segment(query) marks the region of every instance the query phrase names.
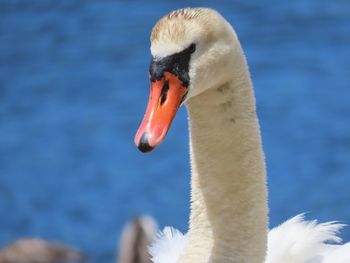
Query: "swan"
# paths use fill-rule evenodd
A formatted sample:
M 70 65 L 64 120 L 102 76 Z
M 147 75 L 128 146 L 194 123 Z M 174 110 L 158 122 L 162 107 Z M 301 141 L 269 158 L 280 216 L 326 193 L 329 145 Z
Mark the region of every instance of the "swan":
M 350 243 L 340 245 L 341 239 L 336 235 L 343 225 L 336 222 L 319 224 L 315 221 L 305 221 L 302 213 L 268 232 L 268 220 L 267 191 L 264 154 L 262 148 L 259 124 L 256 113 L 255 97 L 246 60 L 234 29 L 217 11 L 206 8 L 186 8 L 170 12 L 157 22 L 151 33 L 151 51 L 152 57 L 149 74 L 151 84 L 149 101 L 146 112 L 135 137 L 135 143 L 141 152 L 149 152 L 162 142 L 180 105 L 185 104 L 188 113 L 190 148 L 191 176 L 191 209 L 188 234 L 184 235 L 173 228 L 165 228 L 150 248 L 150 254 L 154 263 L 298 263 L 350 263 Z

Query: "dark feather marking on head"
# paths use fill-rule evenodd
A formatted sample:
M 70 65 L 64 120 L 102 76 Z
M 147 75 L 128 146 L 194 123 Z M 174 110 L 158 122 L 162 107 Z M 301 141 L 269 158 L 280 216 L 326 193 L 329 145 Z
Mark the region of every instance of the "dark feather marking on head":
M 174 54 L 163 58 L 156 58 L 152 57 L 151 63 L 149 68 L 150 76 L 152 82 L 163 79 L 164 72 L 169 72 L 177 76 L 181 80 L 184 87 L 188 87 L 190 79 L 189 74 L 189 64 L 191 57 L 191 53 L 195 52 L 196 46 L 195 44 L 191 44 L 189 47 L 180 52 Z
M 224 86 L 220 86 L 218 89 L 217 87 L 217 91 L 221 93 L 225 93 L 229 90 L 229 86 L 227 85 L 222 85 Z
M 227 100 L 229 101 L 224 102 L 219 105 L 223 110 L 224 111 L 226 111 L 231 108 L 233 104 L 232 100 Z

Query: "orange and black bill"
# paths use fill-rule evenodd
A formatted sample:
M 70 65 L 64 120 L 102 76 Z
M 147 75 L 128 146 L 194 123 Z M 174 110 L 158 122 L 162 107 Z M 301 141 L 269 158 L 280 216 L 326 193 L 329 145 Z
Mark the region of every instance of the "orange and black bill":
M 178 53 L 159 59 L 152 59 L 150 67 L 150 75 L 151 85 L 148 106 L 142 122 L 135 136 L 135 143 L 141 152 L 149 152 L 152 150 L 163 141 L 174 118 L 177 111 L 185 97 L 188 91 L 189 83 L 189 62 L 192 54 L 195 50 L 195 45 L 191 44 L 189 47 Z
M 141 152 L 149 152 L 162 142 L 165 137 L 179 107 L 184 98 L 187 93 L 188 88 L 183 86 L 182 81 L 179 80 L 178 77 L 171 73 L 165 72 L 162 79 L 151 82 L 151 89 L 147 109 L 144 117 L 135 137 L 135 143 Z

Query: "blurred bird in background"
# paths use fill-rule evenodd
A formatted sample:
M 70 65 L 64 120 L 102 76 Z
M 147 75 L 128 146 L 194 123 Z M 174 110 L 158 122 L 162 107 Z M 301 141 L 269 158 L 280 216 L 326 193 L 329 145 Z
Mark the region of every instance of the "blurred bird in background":
M 53 263 L 76 262 L 81 262 L 85 260 L 86 256 L 82 253 L 75 249 L 59 243 L 50 243 L 44 240 L 38 239 L 20 239 L 9 245 L 5 247 L 0 250 L 0 263 Z
M 158 227 L 156 221 L 150 216 L 143 215 L 145 216 L 136 217 L 132 220 L 124 227 L 119 243 L 119 250 L 117 263 L 151 263 L 150 256 L 148 249 L 155 237 Z
M 50 242 L 40 239 L 20 239 L 5 247 L 0 250 L 0 263 L 48 263 L 83 262 L 88 260 L 88 256 L 80 251 L 61 243 L 55 242 Z M 150 215 L 144 215 L 140 216 L 136 216 L 124 226 L 117 248 L 117 256 L 116 263 L 151 263 L 150 256 L 148 250 L 153 240 L 155 239 L 158 228 L 156 221 Z

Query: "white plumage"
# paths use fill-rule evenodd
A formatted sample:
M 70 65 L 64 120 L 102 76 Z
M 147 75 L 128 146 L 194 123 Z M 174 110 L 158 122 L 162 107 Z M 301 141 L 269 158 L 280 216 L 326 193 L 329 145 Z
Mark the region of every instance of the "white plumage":
M 268 238 L 268 249 L 265 263 L 350 263 L 350 243 L 342 245 L 335 245 L 343 240 L 337 235 L 344 225 L 336 222 L 319 223 L 315 220 L 311 221 L 306 221 L 303 213 L 290 219 L 279 226 L 269 231 Z M 165 227 L 163 231 L 159 232 L 154 242 L 149 249 L 153 263 L 176 263 L 188 240 L 187 236 L 183 234 L 179 231 L 171 227 Z
M 152 245 L 150 246 L 149 251 L 151 258 L 154 263 L 175 263 L 186 245 L 188 241 L 187 236 L 182 233 L 178 230 L 171 227 L 166 227 L 158 233 Z
M 311 221 L 306 221 L 303 213 L 285 222 L 281 225 L 271 230 L 268 236 L 268 249 L 265 263 L 275 263 L 279 262 L 292 263 L 324 263 L 322 254 L 327 252 L 331 253 L 335 251 L 335 248 L 339 246 L 333 244 L 343 241 L 337 235 L 340 229 L 345 225 L 335 222 L 319 223 L 315 220 Z M 343 254 L 343 258 L 350 260 L 350 251 L 347 251 L 347 254 Z M 343 261 L 333 261 L 338 263 Z

